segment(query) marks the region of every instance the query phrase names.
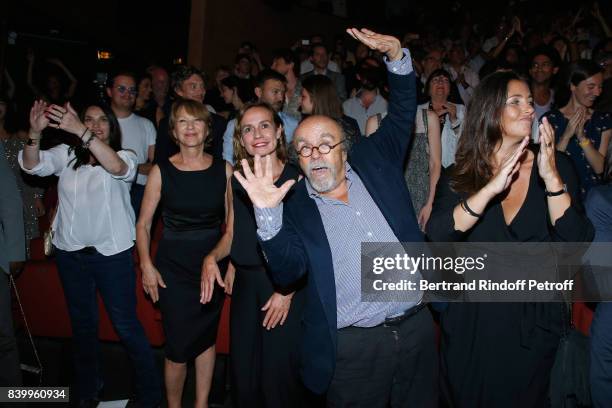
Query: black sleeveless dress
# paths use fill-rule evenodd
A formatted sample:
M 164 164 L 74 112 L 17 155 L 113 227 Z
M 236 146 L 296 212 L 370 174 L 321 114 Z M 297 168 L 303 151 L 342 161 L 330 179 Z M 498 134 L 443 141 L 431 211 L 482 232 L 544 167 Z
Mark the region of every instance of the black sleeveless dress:
M 167 287 L 159 289 L 160 297 L 159 301 L 162 314 L 162 322 L 166 338 L 166 357 L 172 361 L 182 363 L 195 358 L 215 343 L 223 296 L 222 291 L 216 286 L 211 302 L 204 305 L 199 302 L 200 298 L 201 269 L 204 257 L 215 247 L 222 235 L 221 227 L 225 220 L 226 171 L 224 161 L 215 159 L 208 169 L 197 171 L 181 171 L 168 161 L 159 164 L 162 182 L 161 193 L 162 212 L 164 227 L 156 257 L 156 265 Z M 227 265 L 227 260 L 218 266 L 224 274 Z

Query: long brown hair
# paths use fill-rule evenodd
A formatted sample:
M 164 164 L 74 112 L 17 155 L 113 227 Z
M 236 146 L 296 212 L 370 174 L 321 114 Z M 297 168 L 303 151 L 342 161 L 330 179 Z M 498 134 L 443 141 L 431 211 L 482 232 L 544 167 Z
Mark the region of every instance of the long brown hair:
M 241 160 L 246 159 L 252 169 L 253 165 L 253 158 L 241 144 L 242 135 L 241 134 L 241 122 L 244 116 L 250 109 L 257 108 L 262 108 L 268 111 L 272 118 L 276 128 L 282 127 L 281 134 L 276 146 L 276 154 L 279 160 L 284 163 L 287 161 L 288 157 L 284 125 L 278 113 L 268 104 L 264 102 L 253 102 L 243 106 L 238 113 L 236 117 L 233 140 L 234 161 L 236 165 L 241 165 Z
M 340 119 L 343 115 L 342 105 L 332 80 L 323 75 L 312 75 L 303 80 L 302 83 L 303 88 L 307 91 L 311 98 L 313 105 L 312 115 L 324 115 L 336 119 Z
M 457 192 L 472 194 L 482 188 L 492 178 L 493 164 L 493 156 L 496 147 L 502 141 L 502 115 L 507 99 L 507 91 L 509 82 L 513 80 L 523 81 L 514 71 L 500 71 L 491 74 L 484 78 L 476 88 L 468 106 L 464 122 L 464 128 L 458 142 L 455 160 L 455 165 L 451 175 L 451 188 Z

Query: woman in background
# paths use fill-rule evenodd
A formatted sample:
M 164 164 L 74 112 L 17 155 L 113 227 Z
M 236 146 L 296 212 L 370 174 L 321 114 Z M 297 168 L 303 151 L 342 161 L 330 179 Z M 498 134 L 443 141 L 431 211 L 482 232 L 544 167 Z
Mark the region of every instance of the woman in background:
M 580 178 L 582 196 L 584 197 L 590 188 L 599 183 L 603 171 L 609 143 L 612 135 L 612 114 L 608 112 L 600 112 L 593 109 L 594 102 L 602 91 L 603 76 L 601 67 L 589 60 L 580 60 L 570 65 L 568 75 L 565 92 L 570 92 L 569 100 L 562 108 L 548 112 L 545 116 L 555 129 L 556 146 L 559 151 L 566 152 L 573 161 Z M 563 104 L 564 97 L 559 94 L 558 102 Z
M 343 113 L 342 104 L 337 93 L 337 91 L 331 79 L 323 75 L 312 75 L 302 81 L 302 90 L 300 108 L 303 115 L 322 115 L 330 117 L 336 120 L 342 127 L 346 137 L 353 143 L 358 142 L 360 134 L 359 128 L 356 120 L 348 116 Z

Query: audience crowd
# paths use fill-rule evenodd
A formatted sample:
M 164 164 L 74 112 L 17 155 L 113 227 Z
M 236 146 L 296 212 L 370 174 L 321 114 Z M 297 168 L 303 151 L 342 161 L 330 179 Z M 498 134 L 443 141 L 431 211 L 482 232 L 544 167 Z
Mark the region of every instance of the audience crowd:
M 362 242 L 587 242 L 612 240 L 612 157 L 612 22 L 596 3 L 545 17 L 510 11 L 489 22 L 478 22 L 466 11 L 447 27 L 426 26 L 398 37 L 355 28 L 333 38 L 317 33 L 283 49 L 259 51 L 249 40 L 241 44 L 233 61 L 221 61 L 212 76 L 192 66 L 150 66 L 141 72 L 118 70 L 107 77 L 104 99 L 76 106 L 72 97 L 87 81 L 75 77 L 59 58 L 47 61 L 53 68 L 39 85 L 34 78 L 35 52 L 27 54 L 27 84 L 12 82 L 10 60 L 0 96 L 0 197 L 0 387 L 21 384 L 9 302 L 5 302 L 9 281 L 29 258 L 29 241 L 41 236 L 38 219 L 47 216 L 73 332 L 76 397 L 81 407 L 96 406 L 103 383 L 97 355 L 97 290 L 134 365 L 137 401 L 143 407 L 160 406 L 164 395 L 169 407 L 180 407 L 188 362 L 195 362 L 196 407 L 207 407 L 215 360 L 215 340 L 224 296 L 231 296 L 230 390 L 234 407 L 401 407 L 550 407 L 562 391 L 550 387 L 556 353 L 566 334 L 565 304 L 477 303 L 427 304 L 420 293 L 405 302 L 362 302 L 360 256 Z M 597 307 L 592 327 L 589 405 L 612 407 L 612 309 L 604 302 Z M 164 370 L 158 372 L 136 311 L 134 259 L 142 271 L 142 286 L 151 302 L 159 302 L 166 339 Z M 17 106 L 16 92 L 31 92 L 31 106 Z M 164 227 L 156 253 L 150 253 L 157 223 Z

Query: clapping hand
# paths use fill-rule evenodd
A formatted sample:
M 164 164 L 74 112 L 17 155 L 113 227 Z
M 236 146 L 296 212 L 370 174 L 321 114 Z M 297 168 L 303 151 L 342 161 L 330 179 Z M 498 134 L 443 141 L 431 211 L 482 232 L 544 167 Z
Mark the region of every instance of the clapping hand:
M 584 125 L 586 121 L 587 117 L 587 113 L 585 107 L 579 107 L 569 119 L 566 129 L 563 136 L 564 138 L 569 139 L 575 135 L 581 140 L 584 136 Z
M 539 175 L 544 181 L 546 185 L 551 183 L 560 179 L 556 166 L 555 151 L 555 137 L 554 130 L 546 117 L 542 117 L 542 122 L 539 126 L 539 132 L 540 148 L 537 160 Z
M 355 39 L 361 42 L 373 50 L 386 54 L 387 58 L 392 61 L 399 61 L 403 56 L 400 40 L 395 37 L 387 35 L 379 34 L 367 29 L 349 28 L 345 31 Z
M 446 113 L 449 113 L 450 118 L 452 122 L 456 121 L 457 117 L 457 110 L 456 105 L 450 102 L 446 102 L 442 105 Z
M 244 173 L 244 177 L 239 171 L 235 171 L 234 175 L 246 191 L 253 205 L 258 208 L 273 208 L 279 205 L 291 187 L 295 182 L 295 180 L 289 180 L 279 187 L 275 186 L 273 178 L 273 172 L 271 155 L 267 155 L 265 159 L 265 168 L 262 169 L 261 156 L 255 154 L 254 161 L 254 173 L 252 172 L 247 160 L 243 159 L 241 162 Z
M 503 160 L 496 173 L 485 187 L 488 189 L 491 194 L 498 195 L 507 189 L 510 185 L 514 176 L 520 168 L 521 163 L 520 160 L 522 157 L 529 142 L 529 136 L 525 136 L 525 137 L 512 154 L 507 157 Z

